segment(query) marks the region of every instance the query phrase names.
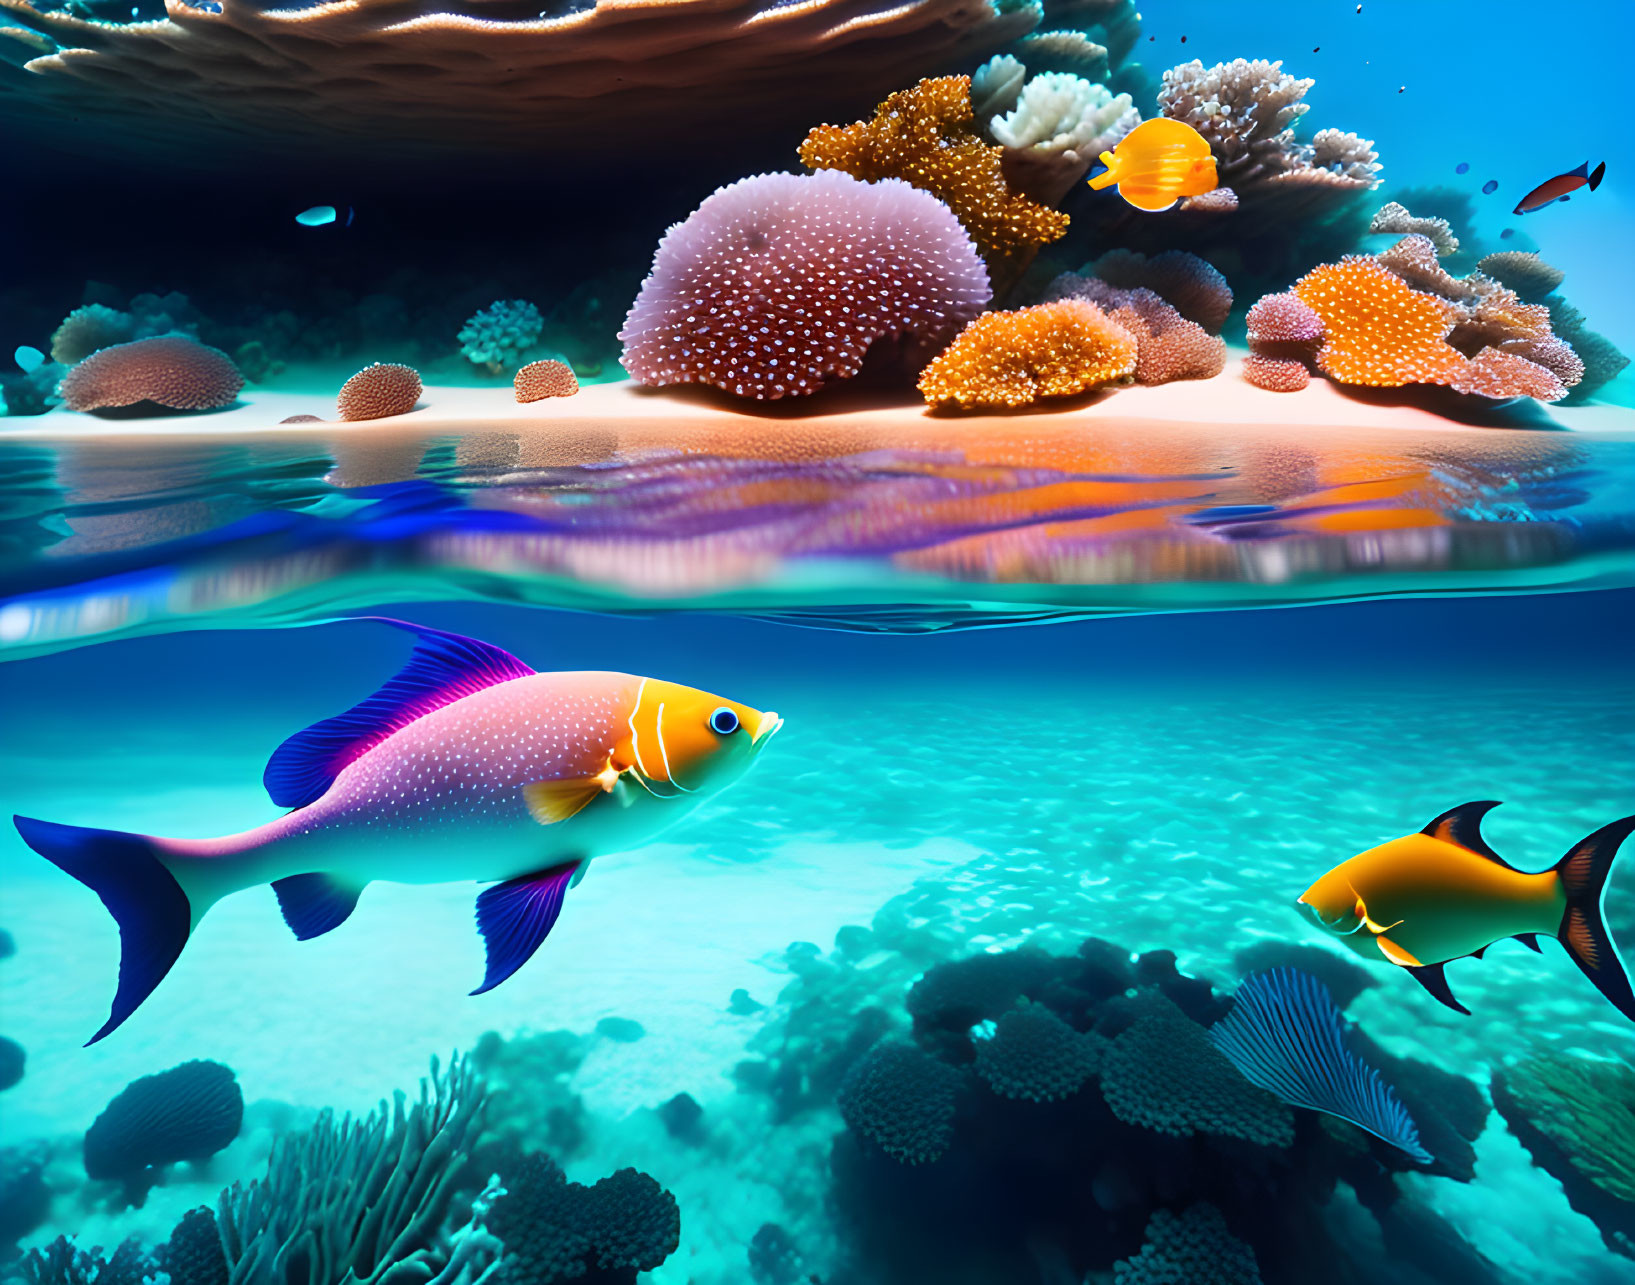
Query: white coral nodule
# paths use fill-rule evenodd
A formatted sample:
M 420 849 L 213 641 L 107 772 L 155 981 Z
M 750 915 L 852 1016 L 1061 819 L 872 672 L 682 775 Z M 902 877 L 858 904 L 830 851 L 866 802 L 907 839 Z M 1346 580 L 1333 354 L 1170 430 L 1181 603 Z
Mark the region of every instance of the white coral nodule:
M 994 139 L 1007 148 L 1094 155 L 1113 146 L 1141 120 L 1128 93 L 1113 94 L 1104 86 L 1067 73 L 1044 73 L 1027 82 L 1014 109 L 990 122 L 989 129 Z

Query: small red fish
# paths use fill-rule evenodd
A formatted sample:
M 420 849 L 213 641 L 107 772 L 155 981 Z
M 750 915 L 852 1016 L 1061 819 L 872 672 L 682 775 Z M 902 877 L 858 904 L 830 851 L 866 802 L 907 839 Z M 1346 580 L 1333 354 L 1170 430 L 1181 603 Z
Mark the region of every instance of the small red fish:
M 1565 199 L 1569 194 L 1586 185 L 1592 192 L 1599 187 L 1605 172 L 1605 161 L 1598 165 L 1592 173 L 1586 161 L 1574 170 L 1554 177 L 1537 186 L 1524 197 L 1514 210 L 1515 214 L 1532 213 L 1557 200 Z

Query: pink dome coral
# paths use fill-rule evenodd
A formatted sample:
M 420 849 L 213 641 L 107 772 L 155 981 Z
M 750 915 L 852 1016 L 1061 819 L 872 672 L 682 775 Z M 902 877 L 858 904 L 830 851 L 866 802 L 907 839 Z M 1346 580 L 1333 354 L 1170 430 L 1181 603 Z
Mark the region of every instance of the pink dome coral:
M 1257 387 L 1271 391 L 1286 392 L 1301 391 L 1310 383 L 1310 372 L 1305 362 L 1297 359 L 1274 357 L 1256 353 L 1245 358 L 1242 367 L 1242 373 L 1247 382 Z
M 1250 308 L 1247 317 L 1248 336 L 1251 346 L 1272 343 L 1308 343 L 1321 338 L 1324 330 L 1321 318 L 1292 292 L 1265 295 Z
M 830 381 L 856 376 L 870 344 L 884 336 L 908 334 L 934 345 L 947 340 L 981 312 L 991 296 L 987 273 L 974 245 L 950 210 L 929 194 L 895 178 L 868 184 L 836 169 L 807 175 L 769 174 L 744 179 L 720 189 L 660 241 L 654 265 L 621 329 L 624 366 L 637 382 L 652 385 L 703 383 L 759 400 L 812 394 Z

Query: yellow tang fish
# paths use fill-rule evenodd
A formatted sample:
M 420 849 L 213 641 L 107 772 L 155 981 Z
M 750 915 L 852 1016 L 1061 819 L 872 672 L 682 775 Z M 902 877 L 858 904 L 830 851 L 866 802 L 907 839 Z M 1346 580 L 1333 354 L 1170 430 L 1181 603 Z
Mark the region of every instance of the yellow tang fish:
M 1112 152 L 1102 152 L 1099 159 L 1108 169 L 1088 180 L 1091 188 L 1098 191 L 1117 183 L 1119 194 L 1129 203 L 1144 211 L 1159 212 L 1169 209 L 1182 197 L 1198 196 L 1216 189 L 1218 182 L 1215 158 L 1207 140 L 1193 127 L 1181 121 L 1161 116 L 1142 122 L 1118 143 Z
M 1622 842 L 1635 830 L 1635 815 L 1612 822 L 1582 840 L 1552 867 L 1533 874 L 1516 869 L 1492 850 L 1480 834 L 1480 820 L 1498 803 L 1477 800 L 1438 816 L 1422 830 L 1360 853 L 1327 872 L 1302 894 L 1297 904 L 1320 927 L 1366 957 L 1378 961 L 1381 956 L 1406 970 L 1442 1003 L 1461 1013 L 1469 1013 L 1452 995 L 1443 971 L 1447 961 L 1481 954 L 1497 940 L 1513 936 L 1537 952 L 1539 935 L 1555 936 L 1585 975 L 1621 1013 L 1635 1021 L 1635 994 L 1603 918 L 1602 899 L 1611 864 Z

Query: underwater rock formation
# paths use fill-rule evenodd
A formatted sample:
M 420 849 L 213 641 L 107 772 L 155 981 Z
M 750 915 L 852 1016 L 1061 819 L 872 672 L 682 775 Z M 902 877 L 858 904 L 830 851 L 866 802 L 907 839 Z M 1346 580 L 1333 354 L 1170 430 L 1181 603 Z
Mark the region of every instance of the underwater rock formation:
M 153 402 L 155 407 L 186 411 L 208 410 L 230 405 L 243 387 L 244 377 L 226 354 L 187 336 L 172 334 L 122 343 L 99 349 L 73 367 L 61 381 L 60 390 L 65 406 L 77 412 L 127 408 Z
M 1538 1165 L 1560 1181 L 1572 1206 L 1595 1222 L 1608 1248 L 1635 1258 L 1635 1071 L 1625 1064 L 1566 1054 L 1548 1054 L 1494 1069 L 1491 1084 L 1493 1104 Z
M 165 1167 L 179 1161 L 203 1161 L 232 1142 L 243 1124 L 243 1096 L 232 1069 L 218 1062 L 197 1060 L 133 1081 L 113 1099 L 85 1133 L 83 1152 L 85 1172 L 93 1179 L 123 1182 L 127 1201 L 140 1204 Z
M 407 413 L 413 410 L 423 391 L 421 379 L 415 370 L 403 364 L 377 362 L 353 375 L 345 382 L 337 398 L 338 417 L 346 421 L 380 419 Z
M 871 118 L 846 126 L 822 125 L 813 129 L 799 148 L 800 160 L 811 170 L 839 170 L 869 182 L 897 177 L 931 194 L 953 211 L 980 251 L 995 282 L 994 294 L 1001 295 L 1038 247 L 1061 238 L 1068 226 L 1069 218 L 1015 190 L 1005 176 L 1004 149 L 986 144 L 974 130 L 969 76 L 926 79 L 883 100 Z
M 101 132 L 122 126 L 185 160 L 207 165 L 215 150 L 254 137 L 258 150 L 359 155 L 375 160 L 395 152 L 601 154 L 640 138 L 644 147 L 695 143 L 713 128 L 738 126 L 751 113 L 759 129 L 792 125 L 888 92 L 910 67 L 932 68 L 987 54 L 1037 25 L 1037 8 L 955 0 L 915 0 L 882 14 L 848 0 L 791 5 L 749 0 L 670 0 L 657 4 L 569 4 L 524 16 L 463 2 L 430 14 L 398 0 L 288 8 L 248 0 L 166 6 L 166 16 L 154 22 L 98 22 L 36 8 L 26 0 L 0 0 L 0 24 L 47 40 L 23 73 L 0 58 L 0 114 L 11 117 L 6 98 L 21 99 L 36 119 L 47 113 L 97 121 Z
M 572 396 L 579 391 L 579 382 L 571 367 L 560 361 L 549 359 L 527 363 L 517 371 L 512 382 L 517 403 L 530 403 L 548 398 Z
M 1135 336 L 1095 305 L 1083 300 L 1061 300 L 1011 312 L 988 312 L 971 323 L 922 371 L 918 387 L 930 406 L 956 406 L 963 410 L 1025 407 L 1044 399 L 1076 395 L 1130 375 L 1136 370 L 1138 351 Z
M 856 376 L 871 345 L 882 338 L 904 336 L 935 348 L 983 309 L 989 297 L 987 272 L 955 215 L 932 196 L 896 178 L 867 184 L 839 170 L 825 169 L 811 175 L 769 174 L 742 180 L 715 192 L 683 223 L 671 228 L 659 245 L 653 266 L 621 329 L 625 367 L 637 382 L 653 385 L 704 383 L 757 401 L 813 394 L 830 382 Z
M 534 304 L 520 299 L 497 301 L 473 314 L 464 324 L 458 334 L 462 355 L 473 364 L 486 367 L 492 374 L 521 365 L 525 353 L 537 343 L 543 327 L 543 316 Z

